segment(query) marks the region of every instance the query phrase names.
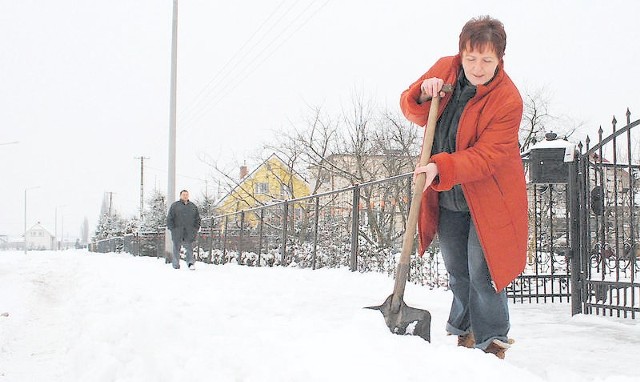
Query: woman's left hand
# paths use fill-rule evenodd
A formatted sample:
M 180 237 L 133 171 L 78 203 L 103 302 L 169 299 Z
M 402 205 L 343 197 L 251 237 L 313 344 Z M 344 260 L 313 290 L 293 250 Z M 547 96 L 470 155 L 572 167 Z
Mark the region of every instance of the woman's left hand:
M 426 177 L 423 192 L 429 187 L 435 178 L 438 174 L 438 168 L 435 163 L 431 162 L 424 166 L 418 166 L 414 171 L 414 183 L 418 174 L 424 173 Z

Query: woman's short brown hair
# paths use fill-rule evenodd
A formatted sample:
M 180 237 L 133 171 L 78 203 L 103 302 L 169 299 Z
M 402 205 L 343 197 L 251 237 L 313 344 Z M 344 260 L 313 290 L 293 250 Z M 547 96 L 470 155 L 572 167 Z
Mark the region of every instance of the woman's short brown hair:
M 469 46 L 471 50 L 482 50 L 486 48 L 492 48 L 499 59 L 503 57 L 506 46 L 506 33 L 504 29 L 504 25 L 500 21 L 489 16 L 480 16 L 470 19 L 464 26 L 460 34 L 459 43 L 459 52 L 462 53 Z

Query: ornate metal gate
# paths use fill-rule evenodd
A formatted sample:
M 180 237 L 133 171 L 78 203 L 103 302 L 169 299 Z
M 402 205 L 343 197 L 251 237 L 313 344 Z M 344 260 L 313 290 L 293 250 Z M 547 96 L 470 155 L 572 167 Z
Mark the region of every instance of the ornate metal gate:
M 576 184 L 575 202 L 572 211 L 575 227 L 575 236 L 572 240 L 572 253 L 576 254 L 580 267 L 571 276 L 579 290 L 574 296 L 580 297 L 581 305 L 574 304 L 573 313 L 584 313 L 636 318 L 640 312 L 640 180 L 640 129 L 633 129 L 640 124 L 640 120 L 631 123 L 630 113 L 627 109 L 625 126 L 618 129 L 615 117 L 612 122 L 612 133 L 603 139 L 603 128 L 599 130 L 597 143 L 592 146 L 588 137 L 584 146 L 580 143 L 576 174 L 571 181 Z
M 574 150 L 575 146 L 560 140 L 555 140 L 555 134 L 549 134 L 544 142 L 534 145 L 534 149 L 524 154 L 523 162 L 529 179 L 527 187 L 529 203 L 529 236 L 527 260 L 524 272 L 507 288 L 507 294 L 513 302 L 569 302 L 573 288 L 570 282 L 570 253 L 569 249 L 570 209 L 568 203 L 571 193 L 568 186 L 569 174 L 569 167 L 565 159 L 566 149 Z
M 508 289 L 508 295 L 516 302 L 538 302 L 571 301 L 572 314 L 583 313 L 633 318 L 640 317 L 640 129 L 634 129 L 640 125 L 640 119 L 632 123 L 627 110 L 625 127 L 617 128 L 617 119 L 613 118 L 611 133 L 605 137 L 602 127 L 598 133 L 598 141 L 593 146 L 589 138 L 576 147 L 549 135 L 546 142 L 535 145 L 525 158 L 525 164 L 529 178 L 530 230 L 529 257 L 525 271 Z

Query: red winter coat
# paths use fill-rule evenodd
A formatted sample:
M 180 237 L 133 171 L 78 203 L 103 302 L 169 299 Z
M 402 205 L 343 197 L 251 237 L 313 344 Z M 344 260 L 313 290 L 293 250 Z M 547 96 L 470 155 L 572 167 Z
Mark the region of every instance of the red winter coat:
M 422 255 L 435 236 L 439 217 L 438 192 L 448 190 L 460 183 L 468 204 L 489 269 L 497 291 L 501 291 L 523 271 L 525 265 L 528 233 L 528 215 L 526 185 L 518 141 L 518 132 L 523 110 L 523 102 L 518 90 L 505 72 L 501 61 L 496 76 L 486 85 L 478 85 L 476 95 L 468 102 L 461 115 L 456 140 L 456 149 L 454 153 L 438 153 L 429 160 L 438 164 L 439 176 L 423 194 L 418 225 L 420 246 L 418 254 Z M 425 78 L 438 77 L 448 84 L 455 84 L 461 68 L 460 55 L 440 59 L 432 68 L 401 94 L 401 108 L 407 119 L 421 126 L 426 125 L 431 101 L 418 104 L 417 100 L 421 92 L 420 85 Z M 448 94 L 441 100 L 438 113 L 439 118 L 452 95 Z

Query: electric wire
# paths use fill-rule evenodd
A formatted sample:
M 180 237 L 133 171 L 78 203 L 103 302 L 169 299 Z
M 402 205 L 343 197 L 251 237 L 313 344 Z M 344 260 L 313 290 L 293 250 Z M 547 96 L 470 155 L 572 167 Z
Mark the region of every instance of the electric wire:
M 236 87 L 247 79 L 259 68 L 274 54 L 318 13 L 330 0 L 326 0 L 324 3 L 309 15 L 305 15 L 316 2 L 311 2 L 302 11 L 298 13 L 293 21 L 289 23 L 256 54 L 255 54 L 251 60 L 246 62 L 236 74 L 232 78 L 230 73 L 222 79 L 230 78 L 225 82 L 219 82 L 220 86 L 219 90 L 206 105 L 191 115 L 189 120 L 186 116 L 180 129 L 184 131 L 194 126 L 229 94 L 232 86 Z M 297 27 L 282 39 L 281 37 L 295 26 L 295 22 L 303 18 L 307 16 Z M 271 49 L 271 47 L 278 42 L 275 48 Z
M 252 34 L 240 47 L 234 54 L 222 67 L 207 83 L 195 97 L 191 101 L 187 103 L 187 107 L 179 112 L 180 116 L 178 121 L 182 122 L 182 118 L 190 113 L 192 108 L 200 103 L 204 94 L 208 95 L 212 89 L 209 89 L 216 80 L 222 75 L 229 65 L 237 59 L 240 60 L 246 56 L 246 52 L 242 57 L 238 58 L 240 54 L 251 41 L 263 28 L 282 6 L 286 0 L 282 0 L 278 5 L 258 27 Z M 264 37 L 269 31 L 262 35 Z

